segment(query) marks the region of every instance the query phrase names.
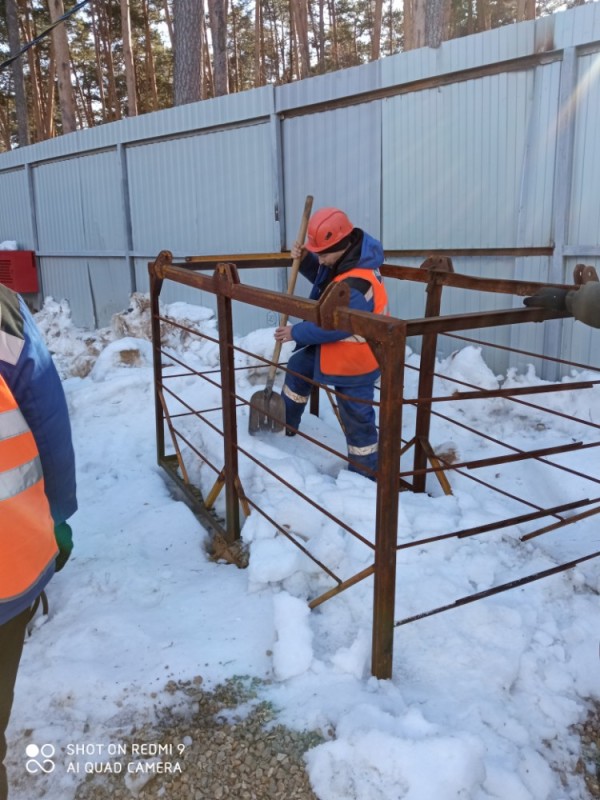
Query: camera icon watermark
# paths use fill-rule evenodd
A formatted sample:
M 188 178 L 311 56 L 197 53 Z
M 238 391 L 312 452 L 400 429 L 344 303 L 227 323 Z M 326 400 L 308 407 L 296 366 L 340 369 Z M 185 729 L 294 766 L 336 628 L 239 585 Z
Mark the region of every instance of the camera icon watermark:
M 52 744 L 46 743 L 40 747 L 33 743 L 26 746 L 25 753 L 27 760 L 25 766 L 27 771 L 31 774 L 44 773 L 48 774 L 53 772 L 56 766 L 53 758 L 55 754 L 55 748 Z

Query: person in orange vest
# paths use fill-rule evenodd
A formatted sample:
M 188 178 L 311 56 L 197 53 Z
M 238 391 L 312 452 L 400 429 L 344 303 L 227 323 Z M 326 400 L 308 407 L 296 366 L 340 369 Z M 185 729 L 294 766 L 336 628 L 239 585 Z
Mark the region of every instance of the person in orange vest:
M 7 800 L 8 790 L 4 758 L 6 754 L 6 732 L 13 701 L 14 688 L 24 643 L 26 627 L 32 615 L 32 609 L 53 574 L 64 566 L 72 550 L 72 531 L 66 520 L 77 510 L 74 456 L 67 405 L 61 382 L 41 335 L 22 298 L 0 284 L 0 800 Z
M 379 365 L 370 347 L 363 338 L 344 331 L 326 330 L 311 322 L 304 321 L 293 325 L 279 326 L 275 332 L 275 339 L 282 342 L 295 341 L 296 348 L 289 361 L 282 394 L 286 409 L 286 435 L 295 435 L 310 395 L 312 385 L 306 378 L 334 386 L 342 425 L 346 438 L 350 470 L 375 480 L 378 461 L 378 438 L 373 403 L 375 383 L 380 376 Z M 337 208 L 320 208 L 309 220 L 306 245 L 295 242 L 291 250 L 293 258 L 301 258 L 300 271 L 313 285 L 309 299 L 318 299 L 331 283 L 344 282 L 350 289 L 350 308 L 382 314 L 387 313 L 388 298 L 379 269 L 384 260 L 383 248 L 380 242 L 361 229 L 354 226 L 345 213 Z

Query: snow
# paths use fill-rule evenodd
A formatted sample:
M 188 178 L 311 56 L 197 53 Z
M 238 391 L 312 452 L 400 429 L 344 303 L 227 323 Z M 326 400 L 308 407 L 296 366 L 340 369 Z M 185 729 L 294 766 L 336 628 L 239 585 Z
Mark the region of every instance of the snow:
M 241 532 L 251 552 L 247 570 L 210 560 L 206 553 L 207 535 L 186 505 L 175 498 L 156 464 L 151 356 L 147 297 L 135 295 L 129 311 L 116 317 L 110 330 L 85 332 L 72 325 L 67 304 L 48 299 L 37 317 L 62 376 L 71 414 L 77 459 L 79 510 L 72 519 L 75 547 L 70 562 L 48 585 L 50 615 L 37 618 L 24 650 L 10 726 L 8 767 L 13 800 L 70 800 L 82 776 L 69 771 L 76 747 L 93 747 L 92 761 L 166 706 L 184 711 L 185 698 L 165 689 L 167 683 L 201 676 L 206 689 L 232 676 L 249 675 L 264 680 L 259 692 L 278 709 L 278 722 L 294 727 L 319 729 L 327 740 L 307 753 L 306 763 L 313 789 L 320 800 L 451 800 L 558 800 L 582 797 L 582 779 L 572 774 L 580 742 L 569 727 L 585 718 L 587 699 L 599 691 L 598 628 L 599 562 L 589 561 L 567 572 L 396 628 L 393 678 L 386 682 L 370 676 L 373 579 L 369 577 L 310 612 L 307 601 L 331 588 L 334 582 L 262 516 L 252 511 Z M 259 470 L 251 458 L 240 457 L 240 478 L 247 494 L 316 558 L 345 578 L 372 564 L 376 485 L 349 471 L 335 454 L 309 447 L 300 437 L 266 434 L 250 437 L 240 410 L 240 446 L 268 465 L 273 474 Z M 532 522 L 466 538 L 450 538 L 398 551 L 397 621 L 598 550 L 600 533 L 595 516 L 525 543 L 519 537 L 549 522 Z M 510 494 L 500 495 L 456 472 L 450 475 L 454 495 L 446 497 L 435 479 L 428 481 L 428 494 L 402 493 L 397 541 L 404 544 L 528 512 L 510 493 L 547 506 L 598 495 L 599 463 L 593 447 L 551 458 L 572 468 L 560 472 L 536 461 L 501 464 L 478 470 L 477 475 Z M 443 404 L 442 412 L 524 450 L 576 441 L 593 442 L 600 419 L 600 393 L 597 388 L 544 395 L 539 405 L 564 412 L 563 418 L 502 399 Z M 192 324 L 216 340 L 199 343 L 177 329 L 167 341 L 172 353 L 205 370 L 219 365 L 215 319 L 210 310 L 176 302 L 162 311 L 187 326 Z M 478 348 L 467 346 L 437 364 L 443 374 L 485 388 L 541 384 L 533 369 L 496 376 L 485 363 Z M 436 418 L 431 443 L 461 461 L 506 453 L 494 443 Z M 302 430 L 343 452 L 344 440 L 329 404 L 322 399 L 320 419 L 306 415 Z M 217 388 L 192 376 L 174 377 L 180 397 L 203 408 L 219 406 Z M 238 352 L 238 391 L 246 397 L 264 385 L 265 368 Z M 221 435 L 198 421 L 186 423 L 197 447 L 218 459 Z M 28 773 L 26 747 L 52 745 L 55 770 Z M 242 349 L 270 357 L 274 329 L 263 329 L 237 341 Z M 216 478 L 210 469 L 190 464 L 190 476 L 207 492 Z M 457 384 L 437 379 L 434 394 L 453 393 Z M 296 487 L 315 504 L 289 493 L 275 475 Z M 599 379 L 597 373 L 579 371 L 564 381 Z M 414 397 L 417 372 L 408 372 L 406 394 Z M 144 781 L 128 776 L 133 796 Z M 410 431 L 415 412 L 407 408 L 404 421 Z M 585 427 L 567 417 L 574 413 L 592 424 Z M 408 364 L 418 366 L 418 357 L 409 351 Z M 321 514 L 320 506 L 343 523 Z

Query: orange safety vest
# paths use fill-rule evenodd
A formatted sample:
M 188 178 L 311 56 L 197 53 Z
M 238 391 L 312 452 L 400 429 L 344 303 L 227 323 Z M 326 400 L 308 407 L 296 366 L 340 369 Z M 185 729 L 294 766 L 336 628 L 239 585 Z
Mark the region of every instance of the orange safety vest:
M 370 347 L 362 336 L 352 335 L 337 342 L 323 343 L 320 347 L 320 363 L 321 373 L 328 375 L 353 376 L 370 373 L 380 367 Z M 332 282 L 340 282 L 350 277 L 355 277 L 369 281 L 372 287 L 374 306 L 373 313 L 380 314 L 387 314 L 387 294 L 378 270 L 355 268 L 335 277 Z
M 45 491 L 39 454 L 34 438 L 4 378 L 0 375 L 0 602 L 15 600 L 27 592 L 47 569 L 55 558 L 58 550 L 54 534 L 54 525 Z

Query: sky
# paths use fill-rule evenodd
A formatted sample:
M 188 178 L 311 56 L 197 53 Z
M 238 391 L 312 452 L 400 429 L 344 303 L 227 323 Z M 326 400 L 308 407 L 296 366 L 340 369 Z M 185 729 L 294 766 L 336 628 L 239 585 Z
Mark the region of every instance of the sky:
M 598 604 L 600 563 L 594 559 L 566 572 L 395 629 L 393 677 L 382 681 L 371 676 L 372 577 L 310 611 L 307 602 L 333 586 L 333 581 L 254 510 L 245 520 L 241 535 L 250 552 L 246 570 L 209 560 L 207 535 L 187 506 L 175 498 L 156 463 L 152 366 L 147 299 L 136 294 L 131 306 L 102 331 L 84 331 L 72 325 L 68 304 L 48 299 L 36 317 L 62 377 L 70 410 L 77 461 L 79 511 L 71 519 L 76 547 L 68 564 L 48 585 L 49 616 L 37 616 L 25 646 L 8 735 L 11 800 L 71 800 L 82 775 L 72 772 L 75 761 L 102 760 L 122 742 L 126 727 L 153 719 L 156 707 L 175 706 L 182 698 L 166 690 L 167 683 L 202 677 L 205 689 L 241 674 L 261 679 L 258 699 L 273 703 L 279 724 L 321 731 L 325 740 L 305 755 L 309 779 L 318 800 L 491 800 L 562 800 L 585 797 L 582 779 L 572 773 L 581 745 L 571 726 L 583 720 L 600 687 Z M 520 538 L 542 523 L 527 523 L 468 538 L 451 538 L 398 551 L 396 619 L 402 619 L 600 550 L 598 522 L 595 516 L 523 543 Z M 574 372 L 564 379 L 566 392 L 542 395 L 538 409 L 497 398 L 445 404 L 444 413 L 524 450 L 576 441 L 595 442 L 600 418 L 600 389 L 567 390 L 573 379 L 598 379 L 598 373 Z M 339 457 L 282 434 L 248 435 L 246 409 L 239 409 L 240 445 L 327 511 L 372 541 L 375 521 L 375 484 L 347 470 Z M 340 576 L 349 577 L 371 564 L 371 550 L 339 524 L 286 489 L 250 459 L 240 457 L 240 477 L 246 494 Z M 456 473 L 449 474 L 453 495 L 445 495 L 434 478 L 425 494 L 401 494 L 397 542 L 403 544 L 525 513 L 530 508 Z M 547 506 L 599 495 L 600 470 L 594 448 L 551 458 L 573 469 L 571 473 L 537 462 L 499 464 L 476 474 L 510 494 Z M 453 393 L 452 377 L 485 388 L 542 384 L 532 368 L 494 375 L 477 347 L 466 346 L 438 362 L 435 395 Z M 430 435 L 435 450 L 454 450 L 461 460 L 498 455 L 498 445 L 437 419 Z M 218 368 L 218 345 L 175 332 L 165 342 L 166 349 L 200 370 Z M 344 452 L 344 440 L 330 405 L 321 397 L 321 418 L 306 415 L 301 430 Z M 195 377 L 169 378 L 178 395 L 197 408 L 219 407 L 218 390 Z M 216 338 L 216 322 L 210 309 L 175 302 L 162 309 L 170 317 Z M 208 425 L 179 418 L 191 441 L 218 464 L 222 438 Z M 246 397 L 264 386 L 265 373 L 249 355 L 237 354 L 237 392 Z M 252 332 L 236 341 L 244 350 L 269 357 L 273 348 L 273 327 Z M 207 494 L 216 476 L 183 451 L 190 477 Z M 416 393 L 416 371 L 407 371 L 406 397 Z M 552 408 L 591 423 L 587 425 L 547 413 Z M 407 409 L 404 436 L 410 439 L 414 418 Z M 418 354 L 407 351 L 407 364 L 418 366 Z M 182 373 L 165 359 L 165 375 Z M 92 755 L 76 756 L 76 747 L 92 748 Z M 215 509 L 223 513 L 222 494 Z

